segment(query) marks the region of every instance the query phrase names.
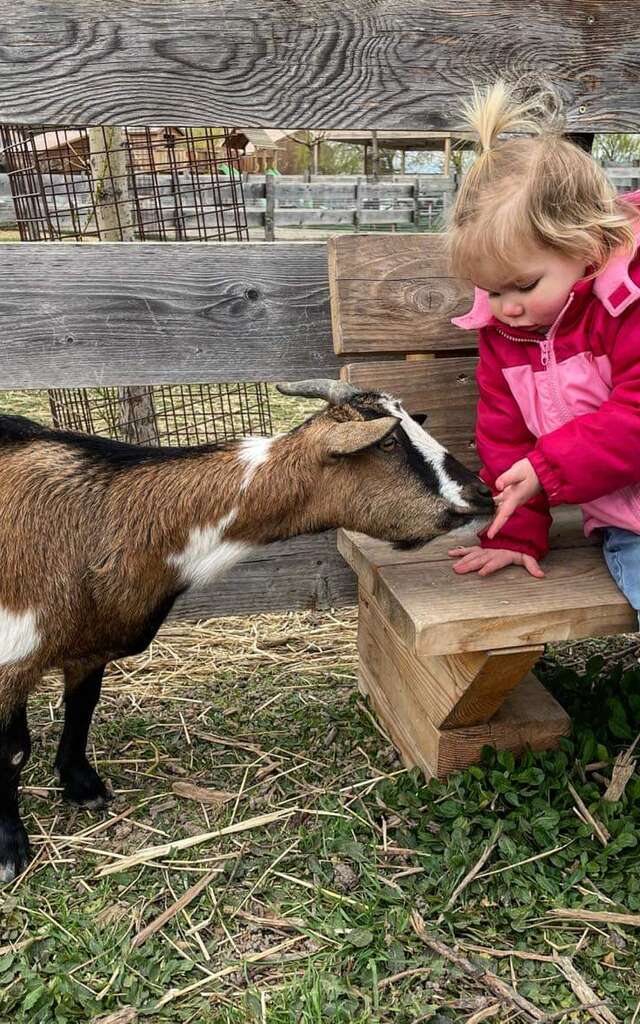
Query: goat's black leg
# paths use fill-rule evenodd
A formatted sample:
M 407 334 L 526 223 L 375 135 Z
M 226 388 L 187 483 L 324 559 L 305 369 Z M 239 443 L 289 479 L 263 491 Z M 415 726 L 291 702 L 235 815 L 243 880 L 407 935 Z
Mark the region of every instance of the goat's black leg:
M 94 666 L 74 664 L 65 666 L 65 713 L 63 730 L 54 765 L 59 773 L 65 799 L 78 805 L 96 809 L 105 807 L 111 797 L 105 785 L 86 757 L 86 745 L 92 716 L 99 699 L 105 665 Z
M 27 834 L 20 818 L 18 806 L 18 786 L 20 774 L 30 755 L 31 747 L 26 714 L 26 703 L 22 703 L 11 710 L 6 718 L 0 721 L 0 882 L 9 882 L 25 869 L 30 859 L 30 852 Z

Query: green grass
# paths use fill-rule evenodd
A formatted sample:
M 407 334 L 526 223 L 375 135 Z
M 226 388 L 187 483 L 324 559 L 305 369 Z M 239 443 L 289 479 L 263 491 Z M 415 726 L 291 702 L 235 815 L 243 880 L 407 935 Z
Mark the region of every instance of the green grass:
M 582 675 L 566 669 L 552 652 L 539 669 L 570 709 L 582 694 L 575 735 L 556 752 L 515 757 L 487 752 L 486 761 L 443 782 L 426 783 L 417 771 L 407 772 L 373 724 L 355 687 L 354 612 L 332 623 L 327 616 L 304 614 L 164 628 L 151 652 L 111 669 L 93 732 L 93 757 L 117 794 L 110 814 L 127 816 L 82 843 L 79 832 L 108 819 L 60 803 L 51 769 L 61 717 L 54 684 L 38 697 L 31 712 L 34 752 L 24 775 L 24 818 L 41 858 L 28 878 L 4 891 L 0 913 L 1 945 L 17 947 L 0 954 L 0 1021 L 81 1022 L 129 1006 L 153 1022 L 198 1020 L 223 1024 L 347 1021 L 371 1024 L 466 1020 L 487 994 L 422 945 L 411 926 L 411 912 L 420 913 L 430 934 L 493 971 L 548 1014 L 567 1009 L 566 1021 L 586 1020 L 560 970 L 550 962 L 492 957 L 464 949 L 468 946 L 564 955 L 622 1021 L 631 1021 L 640 996 L 637 928 L 554 920 L 552 908 L 640 913 L 640 778 L 635 774 L 617 805 L 602 801 L 603 786 L 584 765 L 610 760 L 622 745 L 616 694 L 625 693 L 625 731 L 640 728 L 631 710 L 640 700 L 640 670 L 604 672 L 593 658 Z M 213 840 L 98 879 L 96 869 L 138 849 L 213 830 L 279 809 L 293 812 L 281 822 Z M 138 949 L 131 938 L 225 855 L 233 855 L 205 892 Z M 174 794 L 173 785 L 186 780 L 234 794 L 230 802 L 216 811 Z M 576 816 L 569 781 L 612 836 L 605 848 Z M 447 910 L 450 894 L 495 838 L 500 833 L 484 871 Z M 171 989 L 181 990 L 231 966 L 233 971 L 157 1007 Z M 261 963 L 244 959 L 293 938 L 297 942 Z M 291 919 L 291 928 L 247 920 L 246 914 Z M 414 971 L 385 986 L 386 977 Z

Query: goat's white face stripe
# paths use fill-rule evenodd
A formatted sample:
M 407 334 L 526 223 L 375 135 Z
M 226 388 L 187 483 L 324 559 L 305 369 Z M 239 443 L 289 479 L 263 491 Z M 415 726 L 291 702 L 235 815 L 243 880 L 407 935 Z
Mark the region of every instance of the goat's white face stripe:
M 36 625 L 36 612 L 31 610 L 25 612 L 15 613 L 0 606 L 0 665 L 12 664 L 23 660 L 37 649 L 40 643 L 41 637 Z
M 240 487 L 241 494 L 247 489 L 259 467 L 267 461 L 271 447 L 277 437 L 266 437 L 254 436 L 243 439 L 238 452 L 238 460 L 247 467 Z
M 423 457 L 428 464 L 432 467 L 438 478 L 439 492 L 443 498 L 451 504 L 459 508 L 468 508 L 469 504 L 462 496 L 462 486 L 449 477 L 444 468 L 444 461 L 447 453 L 445 448 L 430 435 L 407 413 L 399 402 L 387 396 L 382 403 L 389 413 L 400 418 L 402 427 L 414 447 Z
M 251 545 L 242 541 L 224 541 L 222 538 L 226 530 L 236 517 L 236 512 L 232 511 L 221 519 L 216 525 L 209 527 L 196 527 L 191 531 L 187 545 L 181 552 L 168 556 L 168 563 L 177 568 L 184 583 L 196 587 L 204 587 L 251 552 Z

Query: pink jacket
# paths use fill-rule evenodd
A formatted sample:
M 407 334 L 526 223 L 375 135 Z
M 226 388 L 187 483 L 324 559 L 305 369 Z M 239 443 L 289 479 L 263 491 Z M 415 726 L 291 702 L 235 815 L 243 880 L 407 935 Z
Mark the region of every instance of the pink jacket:
M 480 476 L 495 489 L 495 478 L 524 456 L 532 462 L 544 491 L 517 510 L 493 541 L 480 534 L 481 546 L 522 551 L 541 559 L 548 552 L 549 505 L 580 504 L 587 536 L 597 527 L 615 525 L 640 533 L 640 256 L 638 248 L 633 257 L 615 256 L 594 280 L 579 279 L 546 337 L 523 329 L 511 328 L 491 315 L 487 293 L 477 288 L 472 310 L 451 322 L 465 330 L 479 329 L 479 363 L 477 373 L 479 395 L 476 441 L 483 467 Z M 640 205 L 640 191 L 624 198 Z M 635 235 L 640 246 L 640 226 Z

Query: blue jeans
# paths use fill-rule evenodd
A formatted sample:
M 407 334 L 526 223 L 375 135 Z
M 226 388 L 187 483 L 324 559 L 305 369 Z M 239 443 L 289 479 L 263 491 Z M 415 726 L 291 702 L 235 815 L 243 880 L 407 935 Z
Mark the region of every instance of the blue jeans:
M 616 527 L 608 527 L 603 529 L 603 552 L 606 563 L 613 578 L 618 587 L 638 614 L 638 620 L 640 629 L 640 535 L 628 530 Z

